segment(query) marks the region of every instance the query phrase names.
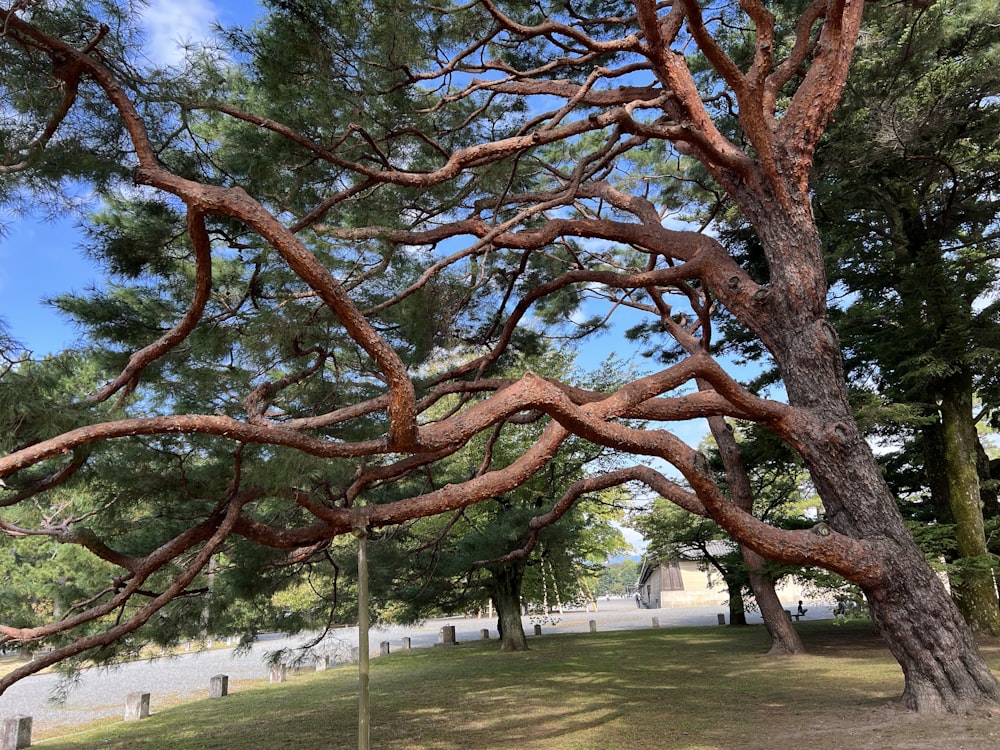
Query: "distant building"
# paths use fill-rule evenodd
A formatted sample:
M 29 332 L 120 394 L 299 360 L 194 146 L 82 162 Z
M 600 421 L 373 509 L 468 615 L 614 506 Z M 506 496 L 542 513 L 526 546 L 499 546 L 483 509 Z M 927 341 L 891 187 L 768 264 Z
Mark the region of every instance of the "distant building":
M 677 607 L 721 605 L 729 599 L 725 584 L 717 571 L 706 566 L 702 559 L 702 552 L 695 548 L 683 548 L 675 558 L 667 560 L 644 560 L 641 566 L 636 591 L 639 595 L 639 606 L 655 609 Z M 796 579 L 786 576 L 776 589 L 780 600 L 785 603 L 795 602 L 804 597 L 802 584 Z M 731 542 L 713 541 L 708 544 L 710 554 L 720 557 L 735 549 Z

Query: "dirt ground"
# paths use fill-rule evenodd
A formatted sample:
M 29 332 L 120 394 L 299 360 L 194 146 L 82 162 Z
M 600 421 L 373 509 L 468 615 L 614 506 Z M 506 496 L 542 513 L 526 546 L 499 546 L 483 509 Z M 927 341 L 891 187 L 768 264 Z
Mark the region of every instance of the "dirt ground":
M 878 705 L 856 709 L 849 714 L 812 716 L 807 721 L 783 723 L 776 733 L 780 739 L 760 745 L 761 750 L 780 747 L 824 750 L 1000 750 L 1000 709 L 984 709 L 965 715 L 948 715 L 920 716 L 893 701 L 881 701 Z M 1000 638 L 982 638 L 979 642 L 981 650 L 995 671 L 1000 660 Z M 870 641 L 855 640 L 842 646 L 855 649 L 885 650 L 885 643 L 872 633 Z M 828 643 L 826 649 L 839 648 Z
M 888 705 L 839 718 L 825 719 L 818 725 L 781 735 L 781 745 L 791 748 L 796 747 L 814 750 L 955 750 L 997 750 L 1000 746 L 1000 716 L 983 713 L 979 715 L 921 717 L 901 708 Z

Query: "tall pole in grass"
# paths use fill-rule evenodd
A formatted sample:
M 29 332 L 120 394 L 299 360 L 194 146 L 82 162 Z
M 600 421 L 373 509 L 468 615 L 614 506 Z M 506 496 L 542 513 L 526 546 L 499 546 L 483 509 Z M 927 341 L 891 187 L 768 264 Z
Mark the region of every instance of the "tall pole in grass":
M 359 688 L 358 737 L 358 750 L 369 750 L 370 732 L 369 649 L 369 611 L 368 578 L 367 543 L 368 533 L 366 529 L 355 530 L 358 540 L 358 634 Z

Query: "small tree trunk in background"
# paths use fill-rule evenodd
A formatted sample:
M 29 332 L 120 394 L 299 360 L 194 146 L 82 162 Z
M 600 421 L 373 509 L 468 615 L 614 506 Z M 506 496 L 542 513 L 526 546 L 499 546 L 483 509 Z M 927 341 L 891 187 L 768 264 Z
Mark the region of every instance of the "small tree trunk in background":
M 492 588 L 491 597 L 498 616 L 498 628 L 500 639 L 500 651 L 505 652 L 527 651 L 528 646 L 521 618 L 521 582 L 523 578 L 523 568 L 520 564 L 510 563 L 489 568 L 492 578 Z
M 369 605 L 368 582 L 367 531 L 361 530 L 357 532 L 358 542 L 358 590 L 359 686 L 358 741 L 358 750 L 367 750 L 370 746 L 370 697 L 369 678 L 370 674 L 369 633 Z
M 750 585 L 759 608 L 766 628 L 771 638 L 770 654 L 775 655 L 804 653 L 805 649 L 800 637 L 787 616 L 775 591 L 774 581 L 760 572 L 765 566 L 765 558 L 742 544 L 741 551 L 749 576 Z M 742 453 L 733 433 L 723 418 L 713 417 L 708 420 L 712 434 L 720 451 L 729 485 L 733 503 L 746 512 L 753 513 L 753 496 Z M 700 389 L 707 385 L 699 381 Z
M 997 465 L 990 459 L 977 432 L 976 436 L 977 472 L 979 476 L 980 495 L 984 521 L 1000 516 L 1000 494 L 998 494 L 998 481 L 993 475 L 991 464 Z
M 976 430 L 973 418 L 973 402 L 971 377 L 959 376 L 955 385 L 945 395 L 940 404 L 944 450 L 941 459 L 947 481 L 949 502 L 955 527 L 958 573 L 952 579 L 952 594 L 964 618 L 974 633 L 996 636 L 1000 633 L 1000 609 L 990 556 L 985 537 L 978 471 L 977 467 Z
M 766 561 L 763 557 L 746 547 L 742 547 L 744 561 L 749 571 L 750 583 L 765 626 L 771 638 L 771 647 L 768 653 L 772 655 L 792 655 L 805 653 L 805 649 L 798 632 L 794 627 L 783 606 L 776 592 L 774 579 L 761 572 Z
M 743 586 L 741 581 L 735 581 L 731 582 L 727 581 L 727 587 L 729 602 L 729 622 L 730 626 L 747 626 L 744 598 L 743 600 Z

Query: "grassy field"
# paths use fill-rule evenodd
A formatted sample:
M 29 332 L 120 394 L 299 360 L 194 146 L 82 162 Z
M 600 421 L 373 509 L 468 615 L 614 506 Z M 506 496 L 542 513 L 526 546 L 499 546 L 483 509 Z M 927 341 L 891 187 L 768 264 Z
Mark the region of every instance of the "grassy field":
M 536 750 L 774 750 L 778 749 L 841 750 L 936 748 L 975 750 L 1000 747 L 1000 718 L 987 715 L 919 718 L 892 705 L 902 688 L 901 671 L 867 625 L 816 622 L 799 625 L 811 654 L 804 657 L 767 657 L 764 628 L 686 628 L 546 636 L 531 638 L 529 653 L 501 655 L 488 641 L 395 653 L 372 661 L 372 747 L 387 750 L 531 749 Z M 159 710 L 154 696 L 149 720 L 98 724 L 71 736 L 36 738 L 34 744 L 49 750 L 107 749 L 112 750 L 271 750 L 278 747 L 311 750 L 356 747 L 356 669 L 347 667 L 298 675 L 286 683 L 248 688 L 216 700 L 204 700 Z M 995 669 L 1000 668 L 1000 643 L 990 641 L 983 649 Z

